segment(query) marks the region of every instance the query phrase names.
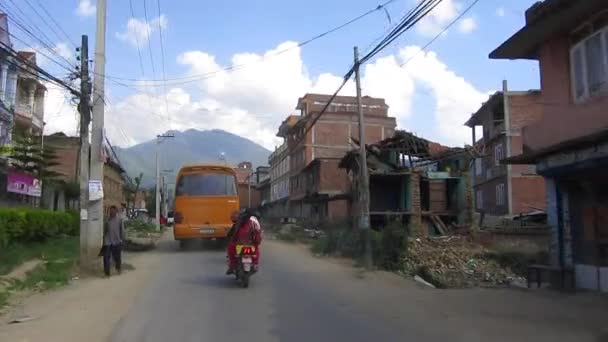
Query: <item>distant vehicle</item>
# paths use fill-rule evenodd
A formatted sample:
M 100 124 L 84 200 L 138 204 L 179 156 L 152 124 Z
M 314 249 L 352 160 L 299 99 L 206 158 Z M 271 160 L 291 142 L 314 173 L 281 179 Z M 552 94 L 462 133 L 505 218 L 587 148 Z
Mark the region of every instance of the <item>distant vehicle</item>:
M 149 218 L 147 209 L 143 208 L 144 209 L 134 209 L 131 218 L 138 219 L 147 219 Z
M 171 226 L 174 224 L 174 211 L 169 211 L 167 217 L 167 223 L 170 227 Z
M 232 225 L 231 216 L 232 212 L 239 209 L 239 199 L 237 191 L 236 173 L 232 167 L 223 165 L 208 164 L 184 165 L 178 173 L 175 192 L 174 237 L 183 246 L 185 240 L 200 239 L 225 239 Z

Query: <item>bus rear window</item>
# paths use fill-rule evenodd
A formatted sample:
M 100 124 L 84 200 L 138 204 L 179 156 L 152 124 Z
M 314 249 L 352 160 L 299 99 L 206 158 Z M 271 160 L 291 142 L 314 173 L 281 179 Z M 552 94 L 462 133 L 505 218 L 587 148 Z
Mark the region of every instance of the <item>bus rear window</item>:
M 236 192 L 235 179 L 233 175 L 227 174 L 212 174 L 189 174 L 181 176 L 176 187 L 176 196 L 235 196 Z

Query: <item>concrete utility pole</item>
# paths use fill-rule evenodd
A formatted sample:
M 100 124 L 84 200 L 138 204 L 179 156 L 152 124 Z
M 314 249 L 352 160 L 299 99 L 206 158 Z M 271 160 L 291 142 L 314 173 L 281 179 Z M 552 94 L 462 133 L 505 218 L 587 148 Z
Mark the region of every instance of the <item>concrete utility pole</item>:
M 89 125 L 91 120 L 90 95 L 90 86 L 88 65 L 89 61 L 88 54 L 88 36 L 83 35 L 80 51 L 80 59 L 81 63 L 80 70 L 80 81 L 81 95 L 78 109 L 80 113 L 80 142 L 79 167 L 78 172 L 79 176 L 80 190 L 79 206 L 80 210 L 80 244 L 79 255 L 81 269 L 86 269 L 92 262 L 88 257 L 94 253 L 89 251 L 88 238 L 89 225 L 88 224 L 88 214 L 89 190 L 88 186 L 89 180 Z
M 362 232 L 364 239 L 364 266 L 369 269 L 372 267 L 371 242 L 370 238 L 369 199 L 369 177 L 366 158 L 365 125 L 364 118 L 361 94 L 360 79 L 360 66 L 358 54 L 358 49 L 355 45 L 354 50 L 354 62 L 356 86 L 357 103 L 358 109 L 360 156 L 359 195 L 360 216 L 359 221 L 359 227 Z
M 155 209 L 156 229 L 160 231 L 160 199 L 161 195 L 160 182 L 160 145 L 162 142 L 162 138 L 172 138 L 175 136 L 172 134 L 164 134 L 162 135 L 157 135 L 156 161 L 156 180 L 155 185 L 156 183 L 155 196 Z
M 104 124 L 105 96 L 105 54 L 106 32 L 106 0 L 98 0 L 97 5 L 96 30 L 94 64 L 93 108 L 90 165 L 90 180 L 103 183 L 103 176 L 104 161 L 102 157 Z M 99 249 L 102 244 L 103 234 L 103 207 L 104 198 L 100 200 L 93 201 L 89 203 L 89 230 L 87 242 L 90 251 L 89 258 L 95 260 L 97 254 L 95 249 Z

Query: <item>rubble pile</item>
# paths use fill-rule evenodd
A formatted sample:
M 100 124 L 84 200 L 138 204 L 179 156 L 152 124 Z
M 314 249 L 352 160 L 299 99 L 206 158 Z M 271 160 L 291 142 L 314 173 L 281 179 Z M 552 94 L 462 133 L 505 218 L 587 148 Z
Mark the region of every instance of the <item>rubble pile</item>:
M 448 237 L 421 239 L 409 239 L 408 247 L 404 262 L 405 269 L 410 273 L 419 275 L 436 286 L 449 288 L 458 287 L 497 286 L 518 285 L 525 284 L 525 280 L 514 273 L 509 266 L 501 266 L 495 259 L 490 257 L 489 251 L 482 246 L 473 242 L 469 238 L 462 236 L 452 236 Z

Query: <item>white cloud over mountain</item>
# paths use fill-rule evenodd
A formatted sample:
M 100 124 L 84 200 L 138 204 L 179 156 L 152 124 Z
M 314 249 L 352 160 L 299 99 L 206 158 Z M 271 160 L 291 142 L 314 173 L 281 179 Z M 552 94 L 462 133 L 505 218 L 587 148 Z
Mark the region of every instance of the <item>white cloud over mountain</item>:
M 167 86 L 166 99 L 161 87 L 139 87 L 140 91 L 119 100 L 111 99 L 107 107 L 106 124 L 108 135 L 116 145 L 127 145 L 151 139 L 157 134 L 172 128 L 222 129 L 245 137 L 272 149 L 279 141 L 275 136 L 277 128 L 284 117 L 292 112 L 298 99 L 307 92 L 333 93 L 342 80 L 342 76 L 329 73 L 309 75 L 296 42 L 285 42 L 261 55 L 247 52 L 235 54 L 228 65 L 222 65 L 210 54 L 203 51 L 189 51 L 178 55 L 177 62 L 189 68 L 188 76 L 217 73 L 206 78 L 200 77 L 195 83 L 183 84 L 177 81 Z M 470 140 L 470 132 L 462 124 L 487 96 L 454 72 L 433 52 L 421 52 L 418 46 L 409 46 L 399 50 L 399 54 L 382 57 L 364 66 L 362 78 L 363 95 L 385 98 L 390 108 L 390 115 L 397 117 L 399 128 L 415 130 L 415 117 L 412 112 L 412 102 L 418 91 L 426 91 L 432 95 L 435 102 L 434 108 L 426 108 L 424 114 L 434 113 L 425 120 L 434 120 L 437 129 L 433 135 L 427 137 L 447 144 L 460 145 Z M 343 90 L 342 95 L 355 95 L 354 83 L 350 81 Z M 228 72 L 218 70 L 240 65 L 247 66 Z M 61 130 L 62 125 L 52 124 L 49 130 Z M 405 66 L 400 66 L 405 60 L 410 60 Z

